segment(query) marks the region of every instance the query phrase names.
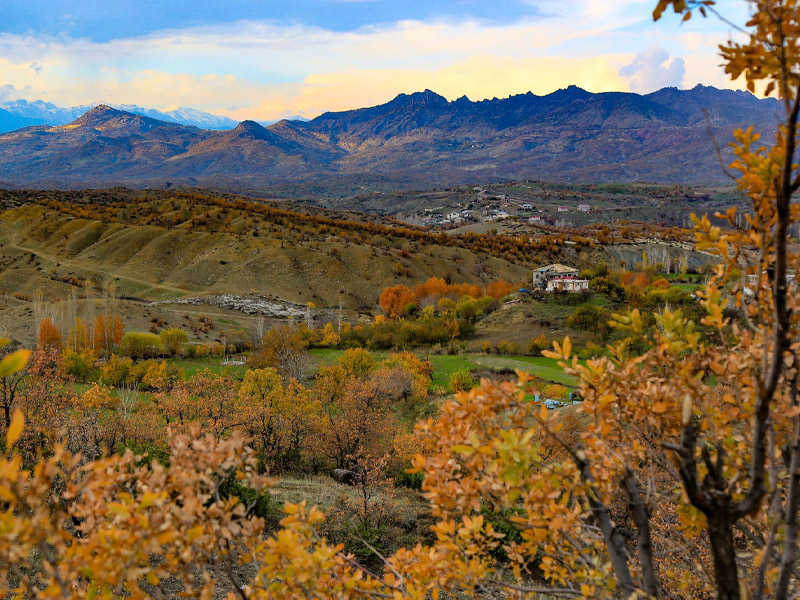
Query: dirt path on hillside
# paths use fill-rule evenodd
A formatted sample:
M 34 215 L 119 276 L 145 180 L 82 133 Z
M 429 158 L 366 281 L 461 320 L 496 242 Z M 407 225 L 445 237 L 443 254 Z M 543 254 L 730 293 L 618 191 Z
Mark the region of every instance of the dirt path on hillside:
M 36 249 L 21 246 L 15 242 L 12 231 L 11 237 L 6 245 L 19 251 L 33 254 L 53 264 L 65 265 L 74 269 L 86 271 L 107 277 L 123 280 L 148 287 L 169 291 L 183 296 L 191 292 L 185 289 L 120 274 L 113 271 L 109 271 L 77 263 L 73 260 Z

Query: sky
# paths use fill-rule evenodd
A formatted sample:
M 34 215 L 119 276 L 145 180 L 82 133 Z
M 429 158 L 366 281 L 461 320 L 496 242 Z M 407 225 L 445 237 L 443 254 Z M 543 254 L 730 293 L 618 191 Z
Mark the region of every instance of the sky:
M 653 0 L 15 0 L 1 0 L 0 5 L 0 101 L 41 99 L 62 106 L 77 106 L 100 101 L 168 110 L 183 106 L 241 119 L 266 120 L 298 115 L 310 118 L 329 110 L 343 110 L 385 103 L 398 94 L 431 89 L 452 100 L 465 95 L 473 101 L 528 92 L 545 94 L 574 84 L 593 92 L 614 91 L 650 92 L 669 85 L 687 89 L 699 84 L 742 89 L 743 85 L 728 80 L 718 63 L 717 46 L 731 36 L 730 28 L 717 19 L 696 17 L 684 24 L 672 13 L 655 24 L 652 19 Z M 747 15 L 744 0 L 718 0 L 718 10 L 734 22 L 743 23 Z

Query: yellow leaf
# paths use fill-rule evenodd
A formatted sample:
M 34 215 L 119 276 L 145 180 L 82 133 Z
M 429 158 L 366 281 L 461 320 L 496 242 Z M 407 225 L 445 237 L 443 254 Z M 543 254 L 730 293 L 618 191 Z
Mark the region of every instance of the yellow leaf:
M 16 409 L 12 418 L 11 423 L 8 429 L 6 439 L 6 450 L 10 449 L 17 441 L 21 436 L 24 426 L 25 421 L 22 412 L 18 409 Z
M 186 538 L 189 543 L 193 542 L 196 539 L 203 535 L 205 529 L 199 525 L 190 529 L 186 533 Z
M 1 359 L 0 362 L 0 377 L 6 377 L 22 369 L 27 362 L 31 351 L 25 350 L 19 350 Z

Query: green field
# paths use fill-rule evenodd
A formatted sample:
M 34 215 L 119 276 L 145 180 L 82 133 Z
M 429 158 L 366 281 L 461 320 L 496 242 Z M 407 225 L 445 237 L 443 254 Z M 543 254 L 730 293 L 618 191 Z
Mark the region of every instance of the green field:
M 190 377 L 199 372 L 206 370 L 218 375 L 228 374 L 237 379 L 242 379 L 248 367 L 235 365 L 223 366 L 222 361 L 218 356 L 213 358 L 201 359 L 178 358 L 174 359 L 165 359 L 170 363 L 185 371 L 186 377 Z
M 525 371 L 544 380 L 572 387 L 577 386 L 577 380 L 563 371 L 558 365 L 556 360 L 543 357 L 519 356 L 494 356 L 478 354 L 456 355 L 437 355 L 432 354 L 427 356 L 433 366 L 432 384 L 448 388 L 448 379 L 453 372 L 465 369 L 508 369 Z M 345 351 L 333 349 L 315 349 L 310 351 L 314 364 L 312 372 L 317 370 L 321 364 L 329 364 Z M 388 352 L 374 352 L 375 360 L 381 360 L 388 356 Z

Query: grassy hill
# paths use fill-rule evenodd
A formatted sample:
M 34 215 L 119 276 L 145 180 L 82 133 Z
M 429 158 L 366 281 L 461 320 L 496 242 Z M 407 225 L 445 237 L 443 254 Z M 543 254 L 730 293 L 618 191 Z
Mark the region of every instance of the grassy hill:
M 534 237 L 506 235 L 445 235 L 407 226 L 390 219 L 275 202 L 181 192 L 133 192 L 121 189 L 75 193 L 4 192 L 0 208 L 0 248 L 0 327 L 19 339 L 30 339 L 31 302 L 39 291 L 44 301 L 65 300 L 75 293 L 85 303 L 112 284 L 130 328 L 146 329 L 153 319 L 184 327 L 200 314 L 209 314 L 232 329 L 248 328 L 255 317 L 220 308 L 174 305 L 151 306 L 150 302 L 200 296 L 211 293 L 258 294 L 301 305 L 312 302 L 318 307 L 347 311 L 348 318 L 376 310 L 379 293 L 389 285 L 420 282 L 436 275 L 453 281 L 483 284 L 501 277 L 509 281 L 526 281 L 533 266 L 558 260 L 587 266 L 604 254 L 588 240 L 566 246 L 562 236 L 544 234 Z

